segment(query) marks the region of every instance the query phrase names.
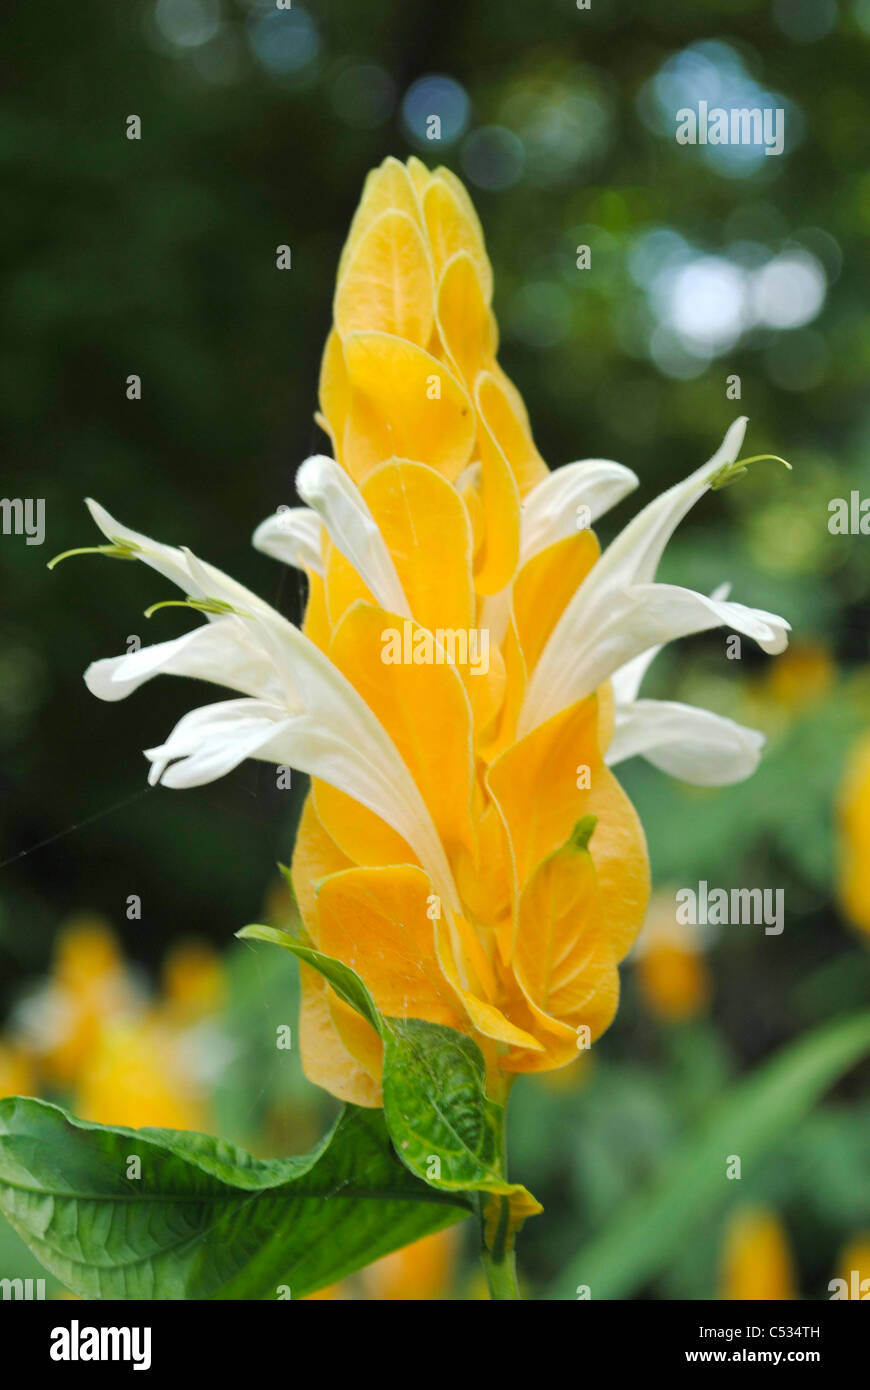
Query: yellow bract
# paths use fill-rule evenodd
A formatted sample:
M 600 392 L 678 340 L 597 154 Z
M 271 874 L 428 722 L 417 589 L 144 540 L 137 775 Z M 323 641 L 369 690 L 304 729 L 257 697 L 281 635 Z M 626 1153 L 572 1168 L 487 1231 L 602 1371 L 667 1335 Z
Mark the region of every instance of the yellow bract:
M 516 740 L 517 721 L 529 678 L 565 607 L 598 558 L 598 542 L 588 529 L 522 556 L 522 501 L 549 473 L 534 443 L 523 400 L 497 362 L 498 333 L 491 307 L 493 282 L 480 225 L 465 187 L 448 169 L 429 171 L 413 157 L 406 166 L 391 158 L 370 174 L 339 265 L 332 327 L 322 359 L 318 419 L 332 440 L 335 456 L 360 489 L 407 601 L 407 614 L 387 611 L 336 542 L 323 538 L 323 578 L 313 572 L 304 628 L 375 713 L 413 778 L 443 847 L 452 880 L 436 888 L 402 834 L 357 801 L 316 779 L 301 822 L 291 871 L 305 928 L 315 946 L 357 970 L 385 1015 L 422 1018 L 467 1032 L 479 1041 L 493 1083 L 500 1072 L 539 1071 L 567 1065 L 609 1025 L 618 1004 L 618 967 L 643 920 L 649 892 L 647 850 L 637 816 L 603 759 L 613 720 L 609 686 Z M 362 1106 L 380 1103 L 381 1039 L 314 971 L 303 967 L 302 1054 L 311 1080 Z

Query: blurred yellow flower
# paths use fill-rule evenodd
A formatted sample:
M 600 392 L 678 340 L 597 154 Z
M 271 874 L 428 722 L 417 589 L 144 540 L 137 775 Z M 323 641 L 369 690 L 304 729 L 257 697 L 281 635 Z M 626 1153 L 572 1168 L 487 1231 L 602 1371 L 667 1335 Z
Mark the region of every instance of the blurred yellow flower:
M 699 946 L 696 929 L 677 920 L 674 891 L 662 890 L 654 894 L 635 952 L 637 975 L 642 993 L 652 1012 L 668 1022 L 680 1021 L 696 1016 L 709 1006 L 711 987 L 707 966 Z
M 870 935 L 870 735 L 866 735 L 850 750 L 841 784 L 838 800 L 838 897 L 844 915 L 865 934 Z
M 870 1299 L 870 1231 L 863 1231 L 852 1238 L 842 1250 L 839 1261 L 838 1277 L 841 1282 L 838 1288 L 835 1284 L 831 1291 L 842 1298 L 865 1301 Z
M 220 1046 L 217 1038 L 200 1034 L 202 1028 L 221 1006 L 224 990 L 223 966 L 211 946 L 191 941 L 174 949 L 164 962 L 162 995 L 153 1003 L 135 986 L 110 925 L 103 918 L 87 915 L 68 920 L 58 932 L 48 982 L 27 999 L 21 1012 L 20 1039 L 0 1049 L 0 1093 L 42 1093 L 45 1089 L 71 1091 L 73 1108 L 85 1119 L 108 1124 L 196 1129 L 208 1128 L 203 1052 Z
M 29 1040 L 38 1059 L 41 1073 L 49 1084 L 68 1087 L 87 1066 L 107 1021 L 120 1019 L 134 1012 L 138 1004 L 136 993 L 120 954 L 116 938 L 109 924 L 102 917 L 83 915 L 68 920 L 61 928 L 56 939 L 48 986 L 38 995 L 29 1011 Z
M 724 1300 L 790 1300 L 796 1296 L 794 1270 L 787 1234 L 777 1214 L 763 1206 L 739 1208 L 727 1222 L 722 1259 L 719 1297 Z
M 361 1275 L 366 1297 L 373 1301 L 412 1301 L 439 1300 L 447 1297 L 450 1291 L 457 1249 L 457 1230 L 451 1228 L 426 1237 L 390 1254 L 367 1267 Z
M 225 998 L 225 978 L 223 966 L 219 956 L 212 947 L 203 942 L 189 941 L 172 948 L 163 965 L 163 1008 L 166 1014 L 176 1022 L 192 1021 L 219 1010 Z
M 836 668 L 828 648 L 822 641 L 803 639 L 792 644 L 779 660 L 768 665 L 763 680 L 763 692 L 778 705 L 791 712 L 800 711 L 830 692 L 836 677 Z
M 25 1051 L 13 1043 L 0 1041 L 0 1097 L 18 1095 L 34 1095 L 37 1082 L 32 1061 Z
M 106 1027 L 88 1063 L 79 1076 L 72 1109 L 82 1118 L 99 1123 L 134 1127 L 149 1126 L 198 1130 L 208 1130 L 208 1109 L 180 1057 L 178 1033 L 157 1021 L 146 1017 L 138 1021 Z

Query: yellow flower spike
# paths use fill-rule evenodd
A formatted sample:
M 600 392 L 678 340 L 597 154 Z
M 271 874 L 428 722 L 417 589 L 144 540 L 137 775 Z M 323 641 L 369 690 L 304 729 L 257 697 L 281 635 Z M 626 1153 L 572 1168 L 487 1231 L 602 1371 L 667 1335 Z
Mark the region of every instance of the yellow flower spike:
M 452 991 L 439 966 L 434 945 L 432 920 L 428 914 L 433 890 L 429 879 L 420 869 L 406 864 L 380 868 L 356 868 L 333 875 L 317 886 L 319 947 L 326 953 L 339 959 L 365 977 L 377 1006 L 386 1017 L 415 1017 L 456 1028 L 466 1027 Z
M 527 670 L 532 670 L 567 603 L 592 568 L 601 551 L 594 533 L 587 529 L 557 541 L 532 556 L 521 568 L 514 583 L 513 610 L 519 640 Z
M 342 461 L 342 450 L 345 430 L 351 406 L 351 394 L 342 342 L 334 327 L 330 332 L 324 349 L 319 378 L 318 396 L 322 414 L 318 421 L 332 439 L 337 458 Z
M 326 548 L 324 587 L 326 613 L 329 630 L 329 636 L 324 649 L 328 652 L 331 635 L 349 609 L 359 601 L 374 603 L 375 597 L 352 564 L 336 547 L 327 541 Z
M 349 234 L 342 252 L 337 273 L 337 283 L 341 281 L 359 242 L 374 221 L 384 212 L 400 211 L 422 226 L 422 208 L 408 171 L 398 160 L 390 156 L 376 169 L 371 171 L 366 179 L 360 204 L 352 222 Z
M 418 864 L 419 860 L 405 839 L 378 815 L 347 794 L 322 779 L 312 778 L 311 791 L 317 816 L 325 831 L 338 848 L 352 863 L 372 867 L 385 864 Z
M 323 652 L 327 652 L 331 635 L 331 627 L 327 605 L 325 583 L 319 574 L 308 573 L 308 597 L 302 631 Z
M 327 986 L 326 995 L 331 1019 L 341 1041 L 355 1060 L 379 1087 L 381 1083 L 383 1067 L 383 1042 L 379 1034 L 360 1014 L 337 995 L 331 988 Z
M 669 640 L 718 626 L 750 636 L 772 656 L 787 647 L 788 622 L 774 614 L 655 579 L 663 552 L 678 523 L 706 492 L 740 474 L 746 418 L 735 419 L 712 458 L 642 509 L 601 555 L 589 525 L 638 484 L 633 472 L 611 459 L 584 458 L 550 474 L 535 445 L 526 405 L 498 363 L 490 267 L 477 214 L 464 187 L 451 171 L 388 159 L 369 176 L 341 258 L 320 383 L 321 418 L 335 453 L 306 460 L 296 478 L 302 506 L 266 519 L 254 535 L 257 548 L 307 573 L 311 591 L 303 631 L 209 564 L 125 527 L 93 501 L 87 505 L 110 550 L 139 559 L 176 584 L 210 621 L 153 649 L 93 663 L 85 679 L 97 697 L 115 701 L 160 672 L 210 677 L 233 697 L 193 711 L 148 755 L 152 780 L 179 788 L 211 781 L 250 757 L 297 766 L 312 779 L 291 868 L 302 919 L 311 941 L 351 963 L 386 1012 L 451 1019 L 481 1044 L 490 1095 L 504 1097 L 506 1072 L 554 1069 L 574 1059 L 581 1023 L 600 1033 L 616 1007 L 616 967 L 636 937 L 649 897 L 649 867 L 642 827 L 610 766 L 638 754 L 685 780 L 709 787 L 749 777 L 760 757 L 761 735 L 704 710 L 638 697 L 647 657 Z M 341 1096 L 378 1104 L 379 1042 L 330 988 L 305 979 L 303 1049 L 307 1073 Z M 587 853 L 569 840 L 583 817 L 598 818 Z
M 548 477 L 549 471 L 535 446 L 528 427 L 517 410 L 503 384 L 492 372 L 485 372 L 478 377 L 476 385 L 476 402 L 481 421 L 504 454 L 516 480 L 520 495 L 524 497 L 538 483 Z
M 429 170 L 417 156 L 410 156 L 405 166 L 415 192 L 422 208 L 422 196 L 432 176 Z
M 594 817 L 583 818 L 565 844 L 539 865 L 520 895 L 513 963 L 514 972 L 529 1001 L 542 1011 L 572 1028 L 587 1027 L 592 1042 L 608 1027 L 615 1014 L 619 996 L 619 979 L 613 950 L 605 924 L 604 908 L 588 843 L 594 832 Z
M 513 853 L 518 889 L 523 887 L 541 860 L 564 844 L 577 821 L 590 811 L 591 784 L 604 771 L 597 744 L 597 703 L 594 695 L 558 714 L 503 752 L 490 767 L 486 783 L 504 818 Z M 589 769 L 590 788 L 578 785 L 578 765 Z M 546 786 L 546 796 L 539 792 Z
M 494 360 L 498 346 L 497 326 L 492 312 L 484 298 L 478 272 L 470 255 L 463 251 L 453 256 L 445 266 L 438 285 L 437 306 L 437 325 L 441 342 L 457 375 L 463 380 L 468 391 L 472 393 L 478 373 L 489 368 Z
M 790 1300 L 796 1296 L 793 1264 L 786 1232 L 776 1213 L 764 1207 L 747 1207 L 739 1209 L 731 1218 L 726 1228 L 722 1260 L 719 1297 L 725 1300 Z
M 318 817 L 314 797 L 310 795 L 305 800 L 296 836 L 291 864 L 291 877 L 297 904 L 304 927 L 313 944 L 318 945 L 315 884 L 330 875 L 353 866 L 353 862 L 327 833 Z
M 501 650 L 505 671 L 505 690 L 497 726 L 479 746 L 478 753 L 489 763 L 493 761 L 515 740 L 517 725 L 527 683 L 527 670 L 518 636 L 516 622 L 511 614 L 504 637 Z
M 533 1034 L 515 1024 L 502 1009 L 482 997 L 484 990 L 474 970 L 474 964 L 478 959 L 477 950 L 470 951 L 462 926 L 467 927 L 460 918 L 451 918 L 448 913 L 447 918 L 435 922 L 435 936 L 437 957 L 441 971 L 450 983 L 466 1014 L 469 1022 L 478 1035 L 478 1042 L 484 1039 L 510 1047 L 516 1047 L 536 1053 L 543 1051 L 542 1045 Z
M 428 629 L 467 630 L 474 625 L 475 615 L 472 576 L 472 540 L 468 517 L 458 492 L 439 472 L 418 463 L 397 459 L 386 462 L 369 474 L 362 486 L 362 494 L 395 561 L 396 569 L 410 609 L 419 625 Z
M 606 909 L 608 930 L 617 961 L 621 961 L 633 945 L 642 924 L 650 897 L 650 870 L 645 835 L 634 807 L 615 775 L 602 763 L 592 775 L 592 784 L 587 796 L 583 813 L 597 817 L 596 830 L 590 852 L 596 868 L 599 886 Z
M 299 1043 L 303 1071 L 310 1081 L 328 1091 L 342 1101 L 371 1108 L 380 1106 L 382 1102 L 380 1083 L 365 1069 L 345 1044 L 334 1022 L 329 1005 L 329 988 L 321 975 L 305 964 L 300 963 L 301 999 L 299 1025 Z
M 519 558 L 521 521 L 520 494 L 512 468 L 498 440 L 493 434 L 480 405 L 480 384 L 493 379 L 481 373 L 475 395 L 480 421 L 478 436 L 481 459 L 481 489 L 484 518 L 484 539 L 475 573 L 475 589 L 483 595 L 496 594 L 509 584 L 516 570 Z
M 449 856 L 461 847 L 473 852 L 474 834 L 471 811 L 474 772 L 471 710 L 457 667 L 444 662 L 442 652 L 432 650 L 433 659 L 440 654 L 443 660 L 429 665 L 403 659 L 424 638 L 432 648 L 432 634 L 414 622 L 361 602 L 350 609 L 333 635 L 329 658 L 346 675 L 389 734 L 423 795 Z
M 424 347 L 429 344 L 434 320 L 434 283 L 431 263 L 418 224 L 405 213 L 391 209 L 377 217 L 357 241 L 336 291 L 334 307 L 335 326 L 342 338 L 355 331 L 370 329 L 396 335 Z
M 359 482 L 376 465 L 391 457 L 408 458 L 434 467 L 452 482 L 470 460 L 475 434 L 475 416 L 470 399 L 452 372 L 442 362 L 414 344 L 388 334 L 371 331 L 350 334 L 344 341 L 344 356 L 353 399 L 343 438 L 343 461 L 354 479 Z
M 459 252 L 467 252 L 478 276 L 485 303 L 489 304 L 492 297 L 492 271 L 485 249 L 481 228 L 472 204 L 461 184 L 445 170 L 436 170 L 422 196 L 423 215 L 431 249 L 436 278 L 440 278 L 449 261 Z

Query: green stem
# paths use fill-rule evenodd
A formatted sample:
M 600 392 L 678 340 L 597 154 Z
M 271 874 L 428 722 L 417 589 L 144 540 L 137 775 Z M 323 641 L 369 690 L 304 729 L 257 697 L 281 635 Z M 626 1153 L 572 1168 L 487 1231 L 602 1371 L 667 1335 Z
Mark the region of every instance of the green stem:
M 521 1298 L 517 1282 L 514 1237 L 510 1229 L 510 1202 L 506 1196 L 494 1197 L 480 1193 L 478 1199 L 481 1239 L 481 1259 L 492 1300 L 517 1300 Z M 511 1078 L 501 1078 L 501 1085 L 496 1088 L 501 1109 L 501 1127 L 498 1162 L 500 1176 L 507 1178 L 506 1111 Z M 494 1202 L 499 1202 L 498 1218 L 493 1232 L 492 1221 L 486 1221 L 486 1210 Z
M 509 1216 L 509 1201 L 505 1196 L 497 1199 L 501 1205 L 500 1218 L 492 1249 L 487 1245 L 485 1224 L 482 1213 L 483 1207 L 481 1202 L 481 1259 L 492 1300 L 517 1300 L 521 1298 L 517 1282 L 515 1254 L 512 1243 L 508 1249 L 506 1238 Z

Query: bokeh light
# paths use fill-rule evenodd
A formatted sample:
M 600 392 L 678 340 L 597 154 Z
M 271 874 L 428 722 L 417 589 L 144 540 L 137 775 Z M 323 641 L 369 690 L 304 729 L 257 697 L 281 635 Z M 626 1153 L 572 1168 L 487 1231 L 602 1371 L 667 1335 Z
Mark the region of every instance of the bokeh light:
M 291 10 L 252 12 L 249 33 L 251 47 L 260 64 L 273 75 L 278 77 L 298 74 L 308 67 L 320 52 L 320 38 L 314 19 L 302 7 L 295 7 Z
M 451 77 L 442 75 L 423 76 L 409 87 L 402 101 L 402 119 L 407 135 L 416 144 L 426 149 L 454 143 L 466 130 L 471 116 L 470 100 L 463 87 Z
M 513 132 L 502 126 L 485 126 L 472 131 L 463 142 L 461 157 L 463 170 L 472 183 L 481 188 L 491 191 L 502 191 L 515 185 L 522 177 L 526 159 L 524 145 Z
M 375 64 L 367 63 L 354 63 L 344 68 L 335 79 L 331 91 L 331 102 L 336 113 L 346 124 L 362 129 L 374 129 L 382 125 L 390 118 L 396 103 L 396 88 L 393 79 L 385 69 Z

